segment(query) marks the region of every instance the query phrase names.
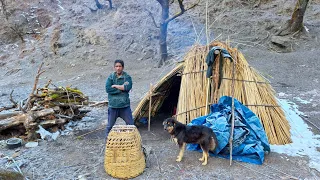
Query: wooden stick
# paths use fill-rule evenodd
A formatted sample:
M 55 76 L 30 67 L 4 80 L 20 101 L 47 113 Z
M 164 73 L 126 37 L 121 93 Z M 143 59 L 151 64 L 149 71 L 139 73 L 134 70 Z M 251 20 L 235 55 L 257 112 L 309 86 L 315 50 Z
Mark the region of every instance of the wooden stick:
M 258 81 L 254 81 L 244 80 L 238 79 L 226 78 L 222 77 L 222 79 L 229 80 L 233 80 L 237 81 L 246 82 L 258 83 L 267 84 L 271 84 L 268 82 Z
M 208 104 L 209 98 L 210 84 L 210 78 L 207 78 L 207 86 L 206 99 L 206 103 L 205 108 L 206 106 L 205 113 L 207 116 L 208 112 Z
M 234 89 L 235 83 L 235 63 L 237 62 L 233 61 L 232 74 L 232 83 L 231 87 L 232 93 L 232 108 L 231 115 L 232 113 L 231 126 L 231 130 L 229 142 L 230 152 L 230 167 L 232 164 L 232 159 L 233 143 L 234 127 L 234 118 L 235 120 L 234 113 L 234 95 L 235 87 Z M 237 59 L 237 54 L 235 56 Z
M 220 74 L 219 75 L 220 69 L 219 71 L 220 60 L 219 60 L 222 55 L 220 52 L 221 51 L 216 50 L 214 53 L 219 56 L 216 56 L 216 60 L 215 61 L 216 63 L 214 75 L 213 78 L 214 76 L 214 84 L 215 82 L 214 86 L 215 84 L 214 90 L 213 101 L 211 102 L 216 103 L 217 103 L 218 89 L 219 80 Z
M 37 73 L 36 78 L 35 76 L 35 81 L 33 87 L 33 88 L 25 105 L 22 109 L 23 112 L 26 113 L 26 111 L 29 107 L 29 104 L 33 96 L 37 86 L 37 84 L 39 80 L 40 75 L 46 71 L 41 71 L 42 67 L 44 63 L 45 62 L 42 62 L 39 67 Z
M 5 110 L 9 110 L 15 108 L 16 106 L 15 105 L 11 105 L 11 106 L 2 107 L 0 108 L 0 112 Z
M 76 137 L 79 138 L 80 138 L 92 133 L 96 132 L 97 131 L 105 129 L 105 127 L 101 127 L 99 128 L 94 130 L 83 134 Z
M 199 109 L 207 107 L 205 106 L 202 106 L 198 107 L 185 111 L 175 115 L 176 116 L 183 114 L 186 114 L 192 111 L 198 110 Z M 208 103 L 208 105 L 212 105 L 215 103 Z
M 12 95 L 14 91 L 13 89 L 10 94 L 10 101 L 14 104 L 10 106 L 1 107 L 0 110 L 0 112 L 6 110 L 12 109 L 17 107 L 18 105 L 18 103 L 13 100 Z
M 14 91 L 13 89 L 10 94 L 10 101 L 13 103 L 14 107 L 17 107 L 18 103 L 14 101 L 12 95 Z
M 72 106 L 71 108 L 70 98 L 67 88 L 63 88 L 63 91 L 64 89 L 67 94 L 68 104 L 72 113 L 72 119 L 74 116 L 74 112 Z
M 108 104 L 108 100 L 104 100 L 106 101 L 102 101 L 98 102 L 100 101 L 94 101 L 88 103 L 90 104 L 89 107 L 92 107 L 101 106 L 99 105 L 103 106 L 107 106 Z
M 278 105 L 264 104 L 245 104 L 245 106 L 253 106 L 260 107 L 258 106 L 267 107 L 282 107 Z
M 151 111 L 152 105 L 152 84 L 150 83 L 149 98 L 149 111 L 148 126 L 148 131 L 150 131 L 151 116 L 151 113 L 152 109 Z
M 201 70 L 199 71 L 195 71 L 183 73 L 180 75 L 183 76 L 189 74 L 196 74 L 205 72 L 208 70 Z

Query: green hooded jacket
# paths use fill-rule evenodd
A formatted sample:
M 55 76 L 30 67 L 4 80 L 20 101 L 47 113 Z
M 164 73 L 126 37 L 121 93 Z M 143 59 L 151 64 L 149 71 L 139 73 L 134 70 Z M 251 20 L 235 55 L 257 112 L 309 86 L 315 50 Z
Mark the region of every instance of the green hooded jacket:
M 131 90 L 132 86 L 132 80 L 130 76 L 125 72 L 124 71 L 120 77 L 117 77 L 116 72 L 114 72 L 110 74 L 106 82 L 106 91 L 108 94 L 108 106 L 112 108 L 124 108 L 130 106 L 129 91 Z M 110 87 L 113 85 L 124 85 L 124 91 L 114 88 Z

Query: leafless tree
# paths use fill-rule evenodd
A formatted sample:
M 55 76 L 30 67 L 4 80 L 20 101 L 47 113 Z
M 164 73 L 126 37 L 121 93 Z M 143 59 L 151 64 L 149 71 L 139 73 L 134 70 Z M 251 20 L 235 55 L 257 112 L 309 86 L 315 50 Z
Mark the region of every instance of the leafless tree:
M 174 3 L 174 0 L 158 0 L 156 1 L 160 4 L 162 9 L 161 14 L 160 29 L 159 34 L 160 40 L 159 38 L 160 50 L 160 56 L 161 54 L 160 60 L 158 66 L 161 66 L 168 56 L 167 45 L 167 30 L 169 22 L 170 22 L 183 14 L 187 11 L 195 7 L 199 4 L 200 0 L 196 0 L 198 1 L 191 5 L 190 6 L 190 7 L 185 8 L 184 0 L 177 0 L 179 5 L 180 11 L 171 17 L 170 17 L 169 13 L 170 9 L 170 5 Z M 153 16 L 151 16 L 153 20 L 154 23 L 157 24 L 156 23 Z M 151 15 L 152 15 L 150 11 L 149 13 Z

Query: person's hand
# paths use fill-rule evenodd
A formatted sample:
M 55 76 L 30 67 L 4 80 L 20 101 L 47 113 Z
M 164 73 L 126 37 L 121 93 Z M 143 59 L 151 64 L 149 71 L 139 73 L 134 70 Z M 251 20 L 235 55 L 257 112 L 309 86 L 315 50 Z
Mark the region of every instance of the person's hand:
M 113 85 L 110 87 L 118 89 L 122 91 L 124 90 L 124 85 Z

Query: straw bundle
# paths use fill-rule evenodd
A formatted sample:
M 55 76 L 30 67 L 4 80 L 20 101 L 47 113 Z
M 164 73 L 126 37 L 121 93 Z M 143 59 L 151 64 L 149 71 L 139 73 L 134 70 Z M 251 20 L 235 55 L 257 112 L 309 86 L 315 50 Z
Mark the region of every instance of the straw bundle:
M 136 127 L 132 125 L 115 125 L 109 133 L 106 146 L 104 167 L 107 173 L 113 177 L 125 179 L 129 178 L 133 178 L 139 175 L 143 172 L 146 165 L 144 155 L 141 146 L 141 137 Z
M 184 69 L 182 75 L 181 83 L 180 87 L 180 91 L 177 108 L 177 114 L 176 116 L 177 120 L 183 123 L 189 123 L 193 119 L 197 117 L 205 114 L 206 107 L 205 106 L 207 86 L 206 81 L 206 72 L 207 66 L 205 60 L 207 52 L 206 48 L 195 47 L 186 55 L 184 65 Z

